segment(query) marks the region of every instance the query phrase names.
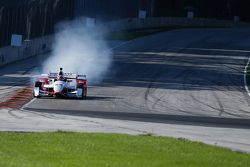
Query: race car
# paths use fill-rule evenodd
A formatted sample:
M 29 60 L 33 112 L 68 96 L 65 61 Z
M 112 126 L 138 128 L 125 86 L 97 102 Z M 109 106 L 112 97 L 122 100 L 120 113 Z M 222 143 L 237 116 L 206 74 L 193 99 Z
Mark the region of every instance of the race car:
M 37 98 L 45 96 L 58 97 L 74 97 L 84 99 L 87 97 L 87 82 L 86 75 L 79 75 L 75 73 L 64 73 L 62 68 L 61 67 L 59 73 L 55 73 L 43 74 L 35 80 L 34 88 L 33 92 L 33 96 Z

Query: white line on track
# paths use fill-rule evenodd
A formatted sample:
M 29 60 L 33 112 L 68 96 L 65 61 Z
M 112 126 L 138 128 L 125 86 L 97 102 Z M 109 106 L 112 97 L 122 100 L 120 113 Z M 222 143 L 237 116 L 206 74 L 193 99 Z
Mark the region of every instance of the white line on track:
M 33 98 L 33 99 L 24 105 L 22 106 L 20 110 L 24 110 L 25 106 L 26 107 L 34 101 L 35 101 L 35 98 Z
M 250 62 L 250 58 L 249 58 L 244 70 L 244 82 L 245 88 L 249 96 L 250 96 L 250 92 L 248 87 L 247 78 L 247 70 Z

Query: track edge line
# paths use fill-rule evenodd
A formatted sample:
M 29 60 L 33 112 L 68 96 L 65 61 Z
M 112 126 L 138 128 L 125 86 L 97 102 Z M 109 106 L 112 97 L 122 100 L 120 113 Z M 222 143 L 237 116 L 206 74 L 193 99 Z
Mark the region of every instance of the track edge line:
M 244 70 L 244 86 L 246 91 L 248 95 L 249 97 L 250 95 L 250 93 L 247 82 L 247 77 L 248 67 L 250 63 L 250 58 L 249 58 Z

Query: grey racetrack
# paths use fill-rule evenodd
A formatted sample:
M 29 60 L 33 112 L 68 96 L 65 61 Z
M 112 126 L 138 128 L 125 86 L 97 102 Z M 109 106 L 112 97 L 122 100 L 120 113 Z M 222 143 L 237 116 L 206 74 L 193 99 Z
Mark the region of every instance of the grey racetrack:
M 113 50 L 114 58 L 113 63 L 102 84 L 90 86 L 87 100 L 54 99 L 48 98 L 37 99 L 25 107 L 30 110 L 45 111 L 45 110 L 56 111 L 62 111 L 70 113 L 93 113 L 103 112 L 136 113 L 165 114 L 173 116 L 187 116 L 208 117 L 229 118 L 246 119 L 250 118 L 250 99 L 246 93 L 244 86 L 243 70 L 250 52 L 247 51 L 250 47 L 250 31 L 247 29 L 190 29 L 186 30 L 177 30 L 141 38 L 130 42 Z

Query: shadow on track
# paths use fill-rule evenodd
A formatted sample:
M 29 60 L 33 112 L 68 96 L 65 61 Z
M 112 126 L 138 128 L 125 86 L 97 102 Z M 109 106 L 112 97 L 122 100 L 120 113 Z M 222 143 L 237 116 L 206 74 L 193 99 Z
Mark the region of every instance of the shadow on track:
M 195 116 L 173 115 L 161 114 L 143 113 L 121 112 L 117 112 L 95 111 L 89 111 L 65 110 L 61 110 L 49 109 L 51 110 L 43 109 L 38 109 L 26 107 L 22 109 L 24 109 L 25 110 L 44 113 L 67 115 L 72 116 L 84 116 L 96 118 L 113 119 L 123 120 L 136 121 L 146 122 L 159 123 L 175 124 L 188 125 L 200 126 L 211 127 L 235 128 L 244 129 L 250 129 L 250 120 L 248 119 L 229 118 L 225 118 L 221 117 L 222 118 L 215 117 Z
M 75 97 L 55 97 L 45 96 L 43 97 L 38 98 L 41 99 L 46 99 L 47 101 L 47 99 L 51 100 L 49 99 L 54 100 L 52 99 L 61 100 L 75 100 L 73 101 L 78 100 L 82 100 L 86 101 L 90 100 L 88 101 L 97 100 L 101 100 L 105 101 L 106 100 L 108 101 L 114 99 L 118 99 L 114 97 L 100 96 L 87 96 L 87 97 L 83 99 Z
M 206 53 L 202 50 L 200 51 L 188 49 L 183 49 L 179 52 L 117 52 L 115 58 L 114 62 L 109 75 L 105 77 L 104 84 L 101 86 L 118 86 L 141 87 L 148 87 L 150 82 L 152 88 L 156 88 L 180 90 L 219 90 L 223 91 L 243 89 L 243 75 L 241 67 L 246 58 L 246 53 L 243 53 L 235 51 L 206 51 Z M 190 76 L 187 80 L 186 76 Z

